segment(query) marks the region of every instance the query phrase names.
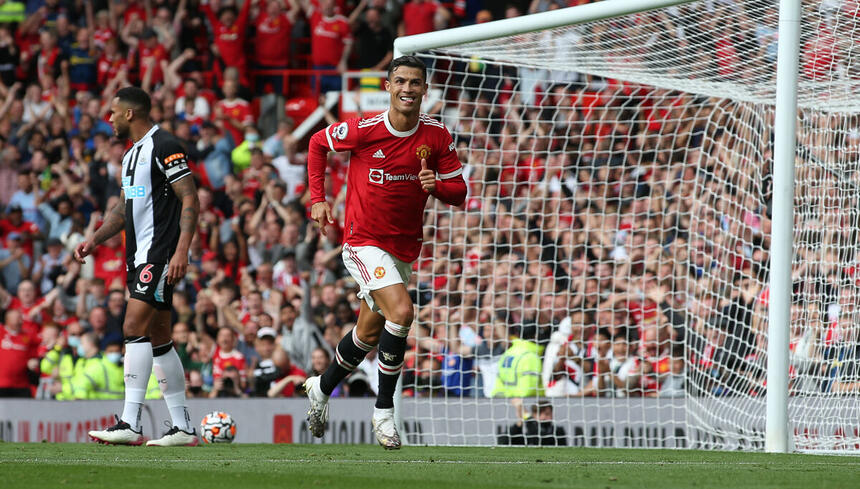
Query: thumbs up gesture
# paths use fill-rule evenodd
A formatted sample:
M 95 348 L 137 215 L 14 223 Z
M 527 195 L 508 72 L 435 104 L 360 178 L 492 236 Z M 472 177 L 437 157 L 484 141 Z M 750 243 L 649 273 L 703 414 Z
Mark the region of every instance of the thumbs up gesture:
M 423 190 L 428 193 L 432 193 L 436 187 L 436 176 L 434 171 L 427 168 L 427 164 L 426 159 L 422 158 L 421 163 L 421 170 L 418 175 Z

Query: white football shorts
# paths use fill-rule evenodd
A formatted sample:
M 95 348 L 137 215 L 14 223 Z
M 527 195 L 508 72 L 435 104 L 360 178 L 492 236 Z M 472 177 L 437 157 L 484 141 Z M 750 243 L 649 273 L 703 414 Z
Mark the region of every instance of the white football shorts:
M 357 295 L 359 299 L 364 300 L 372 310 L 379 312 L 380 310 L 371 297 L 370 291 L 377 290 L 395 284 L 408 284 L 412 271 L 412 264 L 402 261 L 389 253 L 375 246 L 361 246 L 355 247 L 345 243 L 343 247 L 342 257 L 347 270 L 359 285 L 360 289 Z

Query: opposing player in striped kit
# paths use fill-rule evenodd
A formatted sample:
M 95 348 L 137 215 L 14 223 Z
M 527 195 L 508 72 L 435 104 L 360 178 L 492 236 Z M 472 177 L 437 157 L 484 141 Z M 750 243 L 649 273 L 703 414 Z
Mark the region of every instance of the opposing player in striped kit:
M 406 287 L 415 261 L 421 250 L 423 234 L 423 213 L 429 194 L 453 206 L 463 205 L 466 187 L 452 137 L 442 123 L 420 112 L 421 101 L 428 88 L 426 66 L 417 57 L 405 56 L 391 62 L 385 86 L 390 95 L 390 109 L 368 119 L 353 119 L 329 126 L 312 137 L 309 145 L 308 170 L 312 203 L 311 216 L 323 228 L 334 220 L 325 193 L 325 170 L 328 151 L 351 151 L 345 207 L 343 259 L 347 269 L 360 287 L 361 307 L 356 327 L 340 341 L 335 352 L 335 360 L 323 375 L 309 378 L 304 384 L 311 404 L 308 413 L 309 429 L 315 437 L 323 437 L 328 416 L 328 397 L 339 382 L 357 366 L 374 346 L 378 346 L 379 386 L 372 422 L 376 439 L 385 449 L 398 449 L 402 445 L 394 421 L 393 395 L 404 361 L 407 335 L 413 320 L 414 307 Z
M 102 225 L 91 238 L 81 243 L 75 250 L 75 258 L 81 263 L 99 245 L 123 229 L 126 233 L 127 283 L 130 295 L 124 320 L 125 350 L 124 362 L 125 402 L 124 409 L 116 424 L 104 430 L 89 431 L 89 436 L 97 441 L 108 444 L 139 445 L 145 441 L 142 433 L 141 415 L 148 382 L 153 369 L 160 384 L 172 419 L 172 427 L 161 439 L 150 440 L 147 445 L 170 446 L 195 445 L 199 442 L 186 407 L 184 371 L 171 339 L 171 315 L 173 286 L 184 277 L 188 264 L 188 251 L 197 225 L 199 206 L 196 189 L 184 149 L 177 139 L 150 120 L 151 101 L 147 93 L 136 87 L 127 87 L 118 91 L 111 105 L 111 121 L 118 139 L 130 139 L 134 142 L 122 159 L 122 189 L 119 202 L 108 212 Z

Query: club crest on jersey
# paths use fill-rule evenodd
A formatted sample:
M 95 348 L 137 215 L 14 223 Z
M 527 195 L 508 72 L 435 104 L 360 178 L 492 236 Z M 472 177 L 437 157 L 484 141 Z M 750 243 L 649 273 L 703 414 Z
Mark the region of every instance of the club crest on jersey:
M 344 122 L 332 128 L 332 137 L 337 138 L 335 139 L 343 140 L 347 137 L 348 133 L 348 124 Z
M 428 145 L 424 144 L 422 144 L 417 148 L 416 153 L 418 159 L 425 159 L 430 157 L 431 153 L 431 149 Z
M 374 275 L 377 279 L 381 279 L 384 277 L 386 272 L 384 268 L 380 266 L 381 267 L 376 267 L 374 271 Z

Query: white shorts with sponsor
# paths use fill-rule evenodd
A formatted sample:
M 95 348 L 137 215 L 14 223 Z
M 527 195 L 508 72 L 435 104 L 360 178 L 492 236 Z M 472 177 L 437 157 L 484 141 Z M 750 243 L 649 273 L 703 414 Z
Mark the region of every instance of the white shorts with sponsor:
M 371 297 L 370 291 L 377 290 L 395 284 L 402 284 L 407 285 L 412 272 L 412 264 L 402 261 L 389 253 L 375 246 L 361 246 L 355 247 L 345 243 L 343 247 L 342 257 L 347 270 L 360 286 L 358 298 L 364 300 L 372 310 L 376 311 L 380 310 Z

